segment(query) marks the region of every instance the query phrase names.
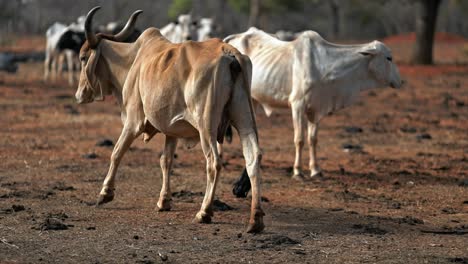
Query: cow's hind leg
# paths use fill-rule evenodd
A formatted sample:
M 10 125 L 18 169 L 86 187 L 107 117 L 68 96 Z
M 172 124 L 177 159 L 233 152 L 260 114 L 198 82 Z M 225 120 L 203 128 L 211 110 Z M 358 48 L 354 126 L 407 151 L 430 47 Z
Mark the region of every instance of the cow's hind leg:
M 215 191 L 217 183 L 220 173 L 222 166 L 220 156 L 219 156 L 216 144 L 215 136 L 210 134 L 209 132 L 200 132 L 200 140 L 203 151 L 206 159 L 207 181 L 207 185 L 205 194 L 202 205 L 200 210 L 195 217 L 195 221 L 199 223 L 211 223 L 211 218 L 213 215 L 212 204 L 214 199 Z
M 44 81 L 47 81 L 49 78 L 50 71 L 51 69 L 52 59 L 52 55 L 50 51 L 46 50 L 46 52 L 44 64 Z
M 313 123 L 309 121 L 308 124 L 308 134 L 309 154 L 310 158 L 309 163 L 310 173 L 310 177 L 320 176 L 321 175 L 321 171 L 317 163 L 317 158 L 316 154 L 317 142 L 318 127 L 318 123 Z
M 68 81 L 69 85 L 73 85 L 74 81 L 74 61 L 75 57 L 74 52 L 70 50 L 66 50 L 65 53 L 66 60 L 67 64 L 68 77 Z
M 160 159 L 160 163 L 162 171 L 162 186 L 158 203 L 157 204 L 157 211 L 169 211 L 171 208 L 171 203 L 170 180 L 170 175 L 174 154 L 177 144 L 177 138 L 166 136 L 165 141 L 165 145 L 163 153 Z
M 246 232 L 253 233 L 261 232 L 264 228 L 263 218 L 264 214 L 263 210 L 261 208 L 261 202 L 260 183 L 261 179 L 260 174 L 260 163 L 262 155 L 259 147 L 256 133 L 252 131 L 249 133 L 242 133 L 239 129 L 239 133 L 241 140 L 243 150 L 243 154 L 246 162 L 247 173 L 250 179 L 252 190 L 252 197 L 251 214 L 248 227 Z
M 110 161 L 110 166 L 102 188 L 98 198 L 97 205 L 100 205 L 112 201 L 114 197 L 115 183 L 115 177 L 117 169 L 123 156 L 130 146 L 136 137 L 137 137 L 141 134 L 142 126 L 137 128 L 127 123 L 126 123 L 116 144 L 113 150 Z

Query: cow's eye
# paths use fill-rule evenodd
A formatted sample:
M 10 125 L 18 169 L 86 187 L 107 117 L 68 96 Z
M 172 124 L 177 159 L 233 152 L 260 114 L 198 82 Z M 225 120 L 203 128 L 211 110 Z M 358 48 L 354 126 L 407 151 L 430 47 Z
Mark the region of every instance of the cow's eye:
M 385 58 L 389 61 L 392 61 L 392 57 L 387 57 Z

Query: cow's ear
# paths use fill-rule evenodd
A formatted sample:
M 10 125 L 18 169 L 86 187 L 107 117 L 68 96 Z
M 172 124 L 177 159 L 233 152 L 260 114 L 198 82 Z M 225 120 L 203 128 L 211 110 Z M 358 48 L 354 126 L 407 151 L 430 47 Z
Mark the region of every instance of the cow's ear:
M 236 35 L 231 35 L 223 39 L 223 42 L 228 43 L 230 42 L 228 41 L 230 41 L 236 37 Z
M 360 52 L 359 50 L 359 53 L 365 56 L 372 56 L 377 54 L 378 52 L 378 50 L 374 47 L 366 47 L 366 48 L 361 50 Z
M 96 48 L 92 50 L 91 54 L 85 67 L 86 77 L 91 88 L 96 91 L 100 90 L 99 83 L 99 81 L 96 75 L 96 68 L 100 55 L 100 47 L 99 44 Z M 102 90 L 101 93 L 102 95 Z

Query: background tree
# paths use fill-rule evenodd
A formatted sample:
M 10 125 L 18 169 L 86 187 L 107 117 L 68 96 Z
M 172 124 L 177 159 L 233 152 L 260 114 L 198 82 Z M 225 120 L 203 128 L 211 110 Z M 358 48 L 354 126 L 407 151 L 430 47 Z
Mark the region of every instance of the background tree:
M 192 0 L 173 0 L 171 5 L 169 7 L 168 12 L 168 16 L 173 19 L 176 19 L 178 15 L 183 14 L 185 14 L 191 11 L 192 7 Z
M 260 20 L 262 13 L 262 1 L 260 0 L 250 0 L 250 5 L 249 22 L 249 26 L 252 27 L 252 26 L 257 27 L 261 27 L 260 24 Z
M 265 29 L 267 24 L 267 20 L 266 16 L 269 14 L 282 12 L 295 11 L 300 10 L 308 0 L 229 0 L 229 4 L 235 9 L 239 12 L 245 13 L 249 13 L 249 26 L 253 26 Z
M 420 0 L 417 2 L 416 13 L 415 30 L 416 36 L 416 40 L 413 52 L 413 57 L 412 62 L 418 64 L 433 64 L 433 52 L 434 36 L 437 17 L 438 9 L 440 4 L 440 0 Z

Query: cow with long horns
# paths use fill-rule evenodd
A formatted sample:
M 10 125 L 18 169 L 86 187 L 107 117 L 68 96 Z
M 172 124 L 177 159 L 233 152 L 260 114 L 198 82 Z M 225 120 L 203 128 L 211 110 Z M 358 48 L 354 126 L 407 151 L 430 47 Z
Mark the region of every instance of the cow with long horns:
M 88 13 L 85 24 L 86 41 L 80 51 L 82 67 L 76 98 L 78 103 L 89 103 L 95 100 L 102 100 L 106 95 L 115 94 L 121 107 L 123 129 L 111 156 L 109 170 L 102 187 L 97 204 L 109 203 L 114 197 L 116 170 L 124 154 L 139 135 L 143 134 L 145 141 L 149 141 L 156 133 L 163 133 L 165 137 L 165 147 L 160 160 L 162 171 L 162 188 L 157 206 L 162 211 L 171 209 L 171 196 L 169 180 L 174 150 L 180 137 L 189 142 L 200 141 L 207 165 L 207 185 L 204 199 L 200 211 L 196 214 L 195 221 L 201 223 L 210 223 L 213 215 L 212 205 L 221 167 L 221 161 L 215 143 L 222 140 L 227 124 L 231 123 L 239 132 L 246 164 L 252 187 L 252 198 L 251 215 L 247 232 L 260 232 L 264 228 L 260 197 L 260 168 L 261 152 L 259 148 L 256 124 L 250 97 L 251 63 L 248 57 L 243 55 L 236 49 L 218 39 L 214 39 L 204 42 L 194 42 L 190 41 L 179 44 L 173 44 L 163 37 L 157 28 L 149 28 L 133 43 L 119 43 L 132 32 L 137 17 L 142 11 L 134 12 L 123 30 L 116 35 L 94 34 L 91 27 L 93 15 L 100 7 L 95 7 Z

